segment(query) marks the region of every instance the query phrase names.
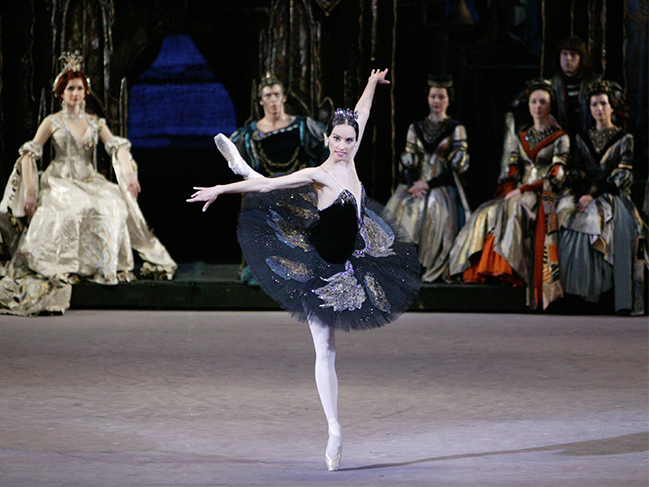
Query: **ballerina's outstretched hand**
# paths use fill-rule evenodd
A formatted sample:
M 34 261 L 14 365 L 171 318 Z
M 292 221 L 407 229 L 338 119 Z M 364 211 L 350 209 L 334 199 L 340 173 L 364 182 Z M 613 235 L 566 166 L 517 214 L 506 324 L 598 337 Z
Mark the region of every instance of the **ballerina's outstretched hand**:
M 374 69 L 372 70 L 369 78 L 371 79 L 375 79 L 378 84 L 390 84 L 390 81 L 386 79 L 386 76 L 388 72 L 387 68 L 383 70 L 378 69 Z
M 194 202 L 206 202 L 202 209 L 204 213 L 208 208 L 217 198 L 221 193 L 219 185 L 213 187 L 193 187 L 193 189 L 197 191 L 188 199 L 186 201 L 191 203 Z

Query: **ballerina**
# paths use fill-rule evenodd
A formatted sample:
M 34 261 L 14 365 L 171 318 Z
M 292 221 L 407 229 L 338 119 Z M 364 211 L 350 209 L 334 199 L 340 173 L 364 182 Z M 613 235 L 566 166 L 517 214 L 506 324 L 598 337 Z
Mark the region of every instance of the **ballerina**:
M 326 161 L 316 168 L 306 168 L 285 176 L 266 178 L 253 171 L 226 137 L 220 134 L 214 140 L 233 171 L 247 180 L 210 187 L 197 187 L 188 202 L 204 202 L 203 212 L 222 194 L 247 192 L 239 219 L 238 236 L 244 255 L 261 287 L 296 318 L 309 324 L 316 352 L 315 371 L 316 384 L 328 425 L 329 435 L 324 457 L 329 471 L 338 470 L 342 453 L 342 433 L 337 410 L 338 382 L 335 367 L 335 330 L 369 329 L 381 326 L 394 320 L 410 306 L 420 287 L 420 268 L 416 250 L 407 233 L 381 205 L 369 199 L 357 174 L 354 160 L 369 116 L 376 85 L 389 83 L 386 70 L 372 70 L 365 89 L 354 110 L 337 109 L 328 129 L 327 140 L 330 153 Z

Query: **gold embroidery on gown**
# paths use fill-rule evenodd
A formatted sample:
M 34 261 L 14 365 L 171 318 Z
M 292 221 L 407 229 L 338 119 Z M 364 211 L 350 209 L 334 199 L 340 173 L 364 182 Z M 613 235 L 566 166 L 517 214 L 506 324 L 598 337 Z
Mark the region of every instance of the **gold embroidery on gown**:
M 464 190 L 456 175 L 468 170 L 469 160 L 467 149 L 467 137 L 465 127 L 459 124 L 449 136 L 443 139 L 432 153 L 427 152 L 416 131 L 414 123 L 408 129 L 406 150 L 401 162 L 415 173 L 418 180 L 428 181 L 440 175 L 445 169 L 452 169 L 456 186 L 443 185 L 430 189 L 425 197 L 415 198 L 408 190 L 408 185 L 400 184 L 386 205 L 387 209 L 394 213 L 400 223 L 409 233 L 414 243 L 418 246 L 419 260 L 424 268 L 423 281 L 432 282 L 443 276 L 448 266 L 449 253 L 459 229 L 459 213 L 462 209 L 455 194 L 456 188 L 461 201 L 466 201 Z M 468 217 L 469 211 L 467 204 L 463 210 Z
M 0 282 L 0 305 L 15 314 L 33 314 L 44 310 L 63 312 L 69 305 L 70 290 L 59 292 L 78 276 L 103 284 L 116 284 L 121 279 L 131 280 L 134 263 L 132 249 L 136 250 L 144 261 L 142 273 L 167 279 L 172 278 L 177 266 L 164 247 L 148 228 L 135 198 L 128 192 L 121 165 L 117 159 L 117 152 L 120 146 L 130 150 L 130 144 L 125 138 L 113 137 L 106 142 L 106 150 L 111 156 L 118 184 L 111 183 L 96 170 L 96 147 L 104 120 L 87 115 L 89 127 L 79 140 L 68 131 L 62 112 L 50 116 L 52 131 L 51 139 L 56 155 L 40 178 L 37 209 L 21 237 L 15 254 L 7 269 L 8 276 Z M 23 216 L 20 174 L 20 158 L 5 191 L 0 211 L 15 216 Z M 19 290 L 11 279 L 40 279 L 50 283 L 50 292 L 43 291 L 43 287 L 23 282 Z M 37 157 L 30 142 L 20 152 L 29 151 Z
M 533 225 L 536 220 L 540 194 L 534 191 L 527 191 L 509 199 L 500 198 L 486 202 L 473 212 L 472 216 L 459 233 L 451 251 L 449 268 L 451 275 L 460 274 L 472 266 L 471 257 L 482 251 L 486 240 L 490 233 L 494 235 L 494 251 L 505 259 L 516 273 L 528 284 L 528 304 L 532 304 L 533 282 Z M 520 140 L 517 141 L 510 157 L 510 163 L 518 165 L 519 178 L 517 187 L 536 183 L 547 177 L 556 163 L 565 168 L 569 150 L 569 137 L 564 134 L 551 143 L 540 149 L 533 161 L 526 153 Z M 551 184 L 560 188 L 565 177 L 565 170 L 558 170 Z

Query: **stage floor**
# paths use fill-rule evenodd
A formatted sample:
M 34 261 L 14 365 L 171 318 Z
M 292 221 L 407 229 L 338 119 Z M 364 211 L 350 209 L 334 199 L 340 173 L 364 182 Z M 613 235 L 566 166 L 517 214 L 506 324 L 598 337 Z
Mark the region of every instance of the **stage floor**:
M 27 318 L 0 316 L 0 483 L 3 487 L 108 486 L 270 486 L 601 487 L 647 487 L 649 451 L 648 338 L 646 317 L 564 316 L 533 314 L 408 313 L 381 330 L 337 334 L 337 365 L 340 382 L 339 414 L 345 440 L 341 471 L 327 473 L 323 459 L 327 428 L 314 385 L 312 344 L 308 329 L 281 312 L 142 311 L 71 310 L 62 316 Z

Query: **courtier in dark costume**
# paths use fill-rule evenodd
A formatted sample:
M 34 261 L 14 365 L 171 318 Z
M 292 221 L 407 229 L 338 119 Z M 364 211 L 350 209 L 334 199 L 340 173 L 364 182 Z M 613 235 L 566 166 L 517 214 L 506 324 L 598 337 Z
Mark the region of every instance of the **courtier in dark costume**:
M 588 105 L 587 88 L 589 84 L 602 78 L 592 71 L 590 65 L 590 58 L 587 47 L 579 37 L 571 36 L 562 40 L 558 46 L 556 74 L 551 79 L 557 102 L 557 120 L 561 127 L 573 138 L 579 133 L 583 133 L 588 128 L 590 111 Z
M 337 380 L 335 366 L 334 330 L 370 329 L 383 325 L 395 319 L 410 306 L 420 286 L 420 268 L 415 247 L 404 230 L 399 227 L 382 206 L 367 197 L 356 171 L 354 159 L 368 119 L 376 85 L 389 83 L 385 78 L 387 71 L 373 70 L 355 111 L 337 109 L 327 137 L 330 154 L 323 164 L 315 168 L 306 168 L 286 176 L 266 178 L 251 170 L 228 139 L 217 136 L 217 144 L 233 170 L 248 180 L 221 186 L 198 188 L 188 202 L 205 202 L 204 211 L 220 195 L 226 193 L 246 193 L 239 221 L 238 236 L 245 257 L 262 288 L 298 319 L 308 322 L 316 350 L 316 383 L 330 430 L 325 457 L 329 471 L 338 469 L 342 451 L 342 435 L 337 412 Z
M 406 148 L 401 158 L 401 175 L 402 179 L 386 206 L 409 232 L 418 249 L 420 261 L 424 268 L 423 281 L 434 281 L 447 275 L 449 253 L 459 229 L 463 226 L 469 210 L 460 175 L 468 169 L 469 161 L 466 131 L 461 123 L 448 117 L 446 112 L 452 97 L 452 82 L 451 78 L 429 77 L 428 100 L 430 115 L 422 121 L 411 124 L 408 130 Z
M 641 313 L 643 309 L 642 262 L 637 259 L 639 238 L 642 234 L 642 220 L 630 197 L 630 191 L 633 178 L 633 136 L 612 122 L 615 101 L 620 99 L 621 88 L 615 83 L 600 81 L 589 85 L 588 97 L 591 115 L 595 121 L 595 126 L 578 135 L 575 153 L 578 172 L 582 175 L 582 180 L 575 184 L 575 199 L 565 203 L 570 212 L 562 218 L 559 238 L 561 279 L 565 292 L 596 303 L 604 292 L 614 289 L 614 304 L 616 312 L 628 312 Z
M 466 282 L 480 282 L 495 278 L 517 285 L 526 285 L 528 289 L 528 305 L 535 306 L 542 302 L 545 307 L 562 295 L 558 271 L 556 208 L 556 200 L 566 195 L 564 186 L 569 149 L 569 136 L 554 124 L 554 120 L 550 115 L 553 93 L 550 82 L 546 80 L 534 80 L 528 87 L 528 107 L 535 124 L 523 128 L 511 154 L 508 173 L 502 177 L 497 199 L 485 203 L 476 210 L 459 234 L 451 251 L 450 262 L 450 274 L 461 274 Z
M 285 112 L 286 94 L 282 82 L 275 77 L 267 76 L 260 84 L 258 90 L 258 101 L 264 112 L 263 117 L 246 125 L 232 134 L 231 139 L 244 159 L 253 170 L 262 176 L 271 177 L 288 174 L 306 167 L 315 167 L 325 160 L 329 153 L 324 145 L 325 127 L 310 117 L 290 115 Z M 243 265 L 241 279 L 244 283 L 254 286 L 259 285 L 251 273 L 249 266 Z
M 269 177 L 288 174 L 305 167 L 316 167 L 327 158 L 328 152 L 324 146 L 325 127 L 310 117 L 291 115 L 285 112 L 286 96 L 283 85 L 277 78 L 267 77 L 262 80 L 258 90 L 259 102 L 264 111 L 264 116 L 259 120 L 249 123 L 232 134 L 231 140 L 237 147 L 244 160 L 259 174 Z

